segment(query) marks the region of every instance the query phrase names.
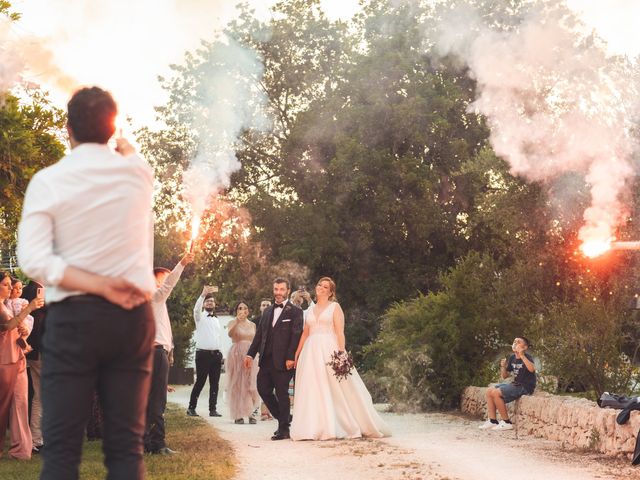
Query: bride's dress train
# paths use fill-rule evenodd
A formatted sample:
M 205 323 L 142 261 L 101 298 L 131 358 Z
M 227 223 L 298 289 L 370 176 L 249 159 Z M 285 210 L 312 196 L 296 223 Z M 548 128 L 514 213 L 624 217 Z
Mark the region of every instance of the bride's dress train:
M 312 308 L 305 322 L 309 325 L 309 333 L 299 357 L 295 380 L 295 392 L 292 423 L 290 433 L 292 440 L 323 440 L 339 438 L 376 437 L 390 436 L 390 432 L 375 409 L 370 395 L 355 368 L 347 378 L 339 382 L 335 377 L 332 368 L 326 364 L 334 352 L 338 350 L 337 338 L 333 325 L 333 314 L 336 303 L 329 304 L 317 319 Z

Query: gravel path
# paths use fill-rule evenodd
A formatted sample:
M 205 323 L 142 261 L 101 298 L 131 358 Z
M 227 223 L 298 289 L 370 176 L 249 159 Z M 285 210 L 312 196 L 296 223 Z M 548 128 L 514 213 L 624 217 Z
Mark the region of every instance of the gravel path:
M 527 436 L 516 439 L 514 432 L 487 432 L 476 429 L 480 422 L 457 415 L 432 413 L 426 414 L 401 414 L 383 413 L 383 417 L 392 429 L 393 436 L 382 440 L 349 440 L 314 442 L 271 441 L 270 437 L 276 427 L 275 421 L 259 421 L 257 425 L 235 425 L 228 415 L 223 399 L 218 402 L 222 418 L 205 417 L 218 431 L 223 438 L 231 442 L 238 458 L 239 472 L 236 480 L 327 480 L 331 479 L 348 480 L 372 479 L 381 480 L 488 480 L 512 478 L 527 480 L 617 480 L 640 479 L 640 468 L 631 467 L 626 459 L 613 460 L 600 455 L 563 450 L 560 444 Z M 169 394 L 169 400 L 186 408 L 191 387 L 179 387 L 175 393 Z M 206 387 L 200 397 L 198 412 L 205 416 L 208 393 Z

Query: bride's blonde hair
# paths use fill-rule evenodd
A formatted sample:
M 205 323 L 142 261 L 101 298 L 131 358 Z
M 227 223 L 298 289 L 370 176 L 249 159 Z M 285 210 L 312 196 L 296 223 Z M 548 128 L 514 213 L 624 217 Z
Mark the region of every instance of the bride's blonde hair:
M 324 281 L 328 282 L 330 286 L 330 294 L 328 300 L 331 301 L 337 301 L 336 292 L 336 285 L 333 279 L 329 277 L 323 277 L 318 280 L 317 285 Z

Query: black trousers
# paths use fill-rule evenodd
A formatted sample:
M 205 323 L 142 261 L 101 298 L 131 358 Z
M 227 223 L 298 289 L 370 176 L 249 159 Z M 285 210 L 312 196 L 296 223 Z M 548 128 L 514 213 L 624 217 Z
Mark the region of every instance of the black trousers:
M 146 425 L 144 439 L 144 443 L 145 451 L 154 452 L 166 447 L 165 438 L 165 421 L 164 416 L 167 400 L 167 392 L 169 368 L 168 352 L 161 346 L 155 347 L 153 357 L 153 367 L 149 397 L 146 415 Z
M 223 359 L 222 353 L 218 350 L 197 350 L 195 359 L 196 369 L 196 380 L 190 396 L 189 409 L 196 409 L 199 396 L 206 382 L 207 378 L 209 379 L 209 412 L 216 411 L 220 377 Z
M 288 391 L 290 381 L 294 373 L 294 370 L 287 370 L 283 371 L 275 368 L 272 358 L 269 356 L 263 359 L 257 377 L 257 388 L 260 396 L 271 413 L 278 421 L 278 430 L 282 432 L 289 432 L 290 401 Z
M 78 480 L 84 432 L 90 412 L 93 392 L 96 387 L 104 414 L 104 435 L 103 448 L 109 480 L 135 480 L 144 478 L 143 445 L 146 406 L 149 394 L 153 340 L 155 329 L 151 307 L 147 304 L 128 311 L 110 303 L 99 297 L 84 295 L 53 304 L 49 307 L 43 345 L 41 390 L 43 412 L 42 427 L 46 450 L 42 452 L 43 462 L 40 480 Z

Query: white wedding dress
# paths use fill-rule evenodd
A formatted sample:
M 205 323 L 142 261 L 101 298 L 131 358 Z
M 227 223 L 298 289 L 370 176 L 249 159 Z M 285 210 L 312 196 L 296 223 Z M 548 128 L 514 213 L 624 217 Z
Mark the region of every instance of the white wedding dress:
M 333 353 L 338 350 L 337 338 L 333 325 L 333 313 L 337 303 L 333 302 L 316 318 L 314 309 L 310 309 L 306 322 L 309 327 L 309 333 L 299 357 L 295 379 L 295 391 L 293 413 L 290 435 L 293 440 L 324 440 L 340 438 L 376 437 L 390 436 L 390 432 L 373 406 L 372 398 L 354 367 L 350 376 L 339 382 L 335 377 L 332 368 L 326 365 Z

